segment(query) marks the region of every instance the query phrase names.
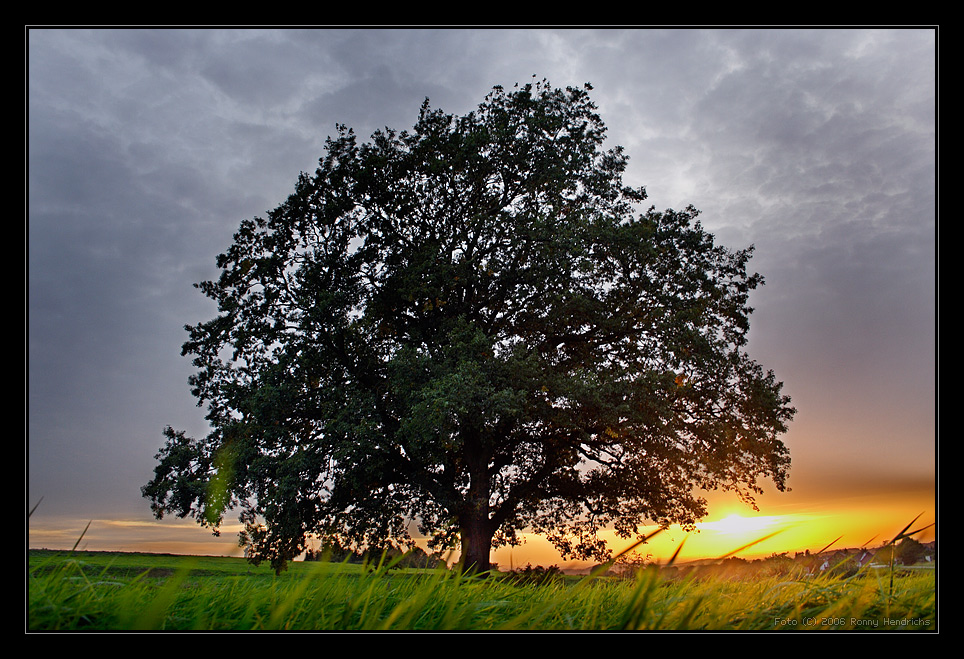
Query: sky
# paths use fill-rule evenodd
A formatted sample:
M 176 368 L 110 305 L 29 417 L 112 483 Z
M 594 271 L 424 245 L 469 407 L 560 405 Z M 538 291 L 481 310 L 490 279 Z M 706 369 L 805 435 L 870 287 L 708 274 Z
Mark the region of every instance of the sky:
M 232 524 L 217 539 L 190 520 L 155 520 L 139 489 L 150 479 L 167 424 L 200 437 L 208 428 L 187 384 L 193 366 L 180 353 L 187 324 L 211 319 L 217 310 L 192 284 L 217 277 L 215 257 L 227 248 L 242 219 L 264 215 L 288 198 L 300 172 L 313 172 L 337 123 L 348 124 L 362 140 L 379 128 L 410 129 L 424 99 L 448 113 L 466 114 L 493 88 L 545 78 L 556 87 L 592 83 L 591 95 L 608 130 L 607 147 L 622 145 L 630 159 L 624 182 L 646 188 L 656 209 L 698 207 L 704 227 L 730 249 L 756 246 L 751 266 L 767 283 L 753 294 L 749 354 L 780 379 L 798 411 L 785 438 L 792 460 L 788 494 L 767 490 L 754 510 L 729 497 L 711 492 L 709 515 L 699 535 L 671 529 L 644 550 L 659 557 L 683 543 L 683 557 L 703 557 L 777 530 L 779 534 L 751 550 L 766 553 L 880 542 L 922 513 L 918 527 L 936 522 L 938 445 L 937 368 L 937 31 L 933 29 L 363 28 L 318 29 L 32 29 L 25 31 L 25 488 L 28 546 L 89 549 L 238 555 Z M 535 537 L 525 546 L 495 553 L 499 563 L 561 564 L 560 558 Z M 917 539 L 934 539 L 934 526 Z

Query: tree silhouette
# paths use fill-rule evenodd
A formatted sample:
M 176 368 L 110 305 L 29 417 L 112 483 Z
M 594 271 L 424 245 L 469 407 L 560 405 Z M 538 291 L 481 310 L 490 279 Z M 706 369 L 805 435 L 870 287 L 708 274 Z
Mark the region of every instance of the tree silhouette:
M 707 510 L 698 489 L 729 488 L 751 503 L 763 477 L 784 490 L 790 459 L 780 437 L 794 413 L 778 382 L 745 354 L 750 292 L 763 280 L 745 269 L 753 248 L 729 252 L 699 225 L 696 209 L 639 212 L 647 193 L 621 183 L 627 159 L 620 147 L 603 151 L 605 128 L 588 95 L 592 87 L 555 89 L 543 81 L 508 90 L 496 86 L 474 113 L 455 117 L 424 104 L 412 132 L 378 131 L 363 145 L 342 125 L 313 176 L 302 173 L 291 197 L 266 217 L 243 221 L 229 249 L 217 258 L 220 278 L 197 286 L 219 306 L 216 318 L 190 327 L 183 353 L 194 357 L 193 393 L 207 409 L 212 432 L 199 440 L 168 427 L 153 479 L 142 489 L 156 514 L 190 515 L 217 530 L 227 509 L 238 508 L 246 529 L 240 537 L 253 561 L 269 560 L 279 572 L 316 535 L 355 548 L 410 544 L 412 524 L 429 537 L 432 548 L 461 546 L 463 569 L 485 569 L 491 547 L 518 542 L 522 528 L 545 534 L 564 556 L 603 560 L 609 551 L 596 532 L 607 526 L 629 538 L 648 520 L 690 528 Z

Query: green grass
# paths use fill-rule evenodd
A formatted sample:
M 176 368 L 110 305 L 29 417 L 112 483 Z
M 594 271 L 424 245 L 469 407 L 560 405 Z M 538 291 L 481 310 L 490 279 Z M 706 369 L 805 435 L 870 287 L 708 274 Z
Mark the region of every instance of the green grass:
M 604 577 L 559 579 L 543 585 L 524 585 L 498 579 L 468 579 L 447 571 L 432 572 L 322 563 L 295 563 L 279 577 L 267 567 L 255 568 L 241 559 L 132 554 L 73 552 L 30 552 L 28 574 L 28 630 L 704 630 L 789 631 L 822 630 L 935 631 L 937 626 L 934 570 L 896 571 L 891 586 L 891 571 L 867 569 L 847 579 L 826 576 L 802 578 L 763 575 L 734 579 L 668 578 L 652 567 L 629 580 Z

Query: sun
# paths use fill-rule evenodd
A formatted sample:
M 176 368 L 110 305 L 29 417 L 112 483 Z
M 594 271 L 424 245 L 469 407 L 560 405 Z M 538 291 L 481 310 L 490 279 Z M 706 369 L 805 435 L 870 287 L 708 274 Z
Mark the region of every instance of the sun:
M 728 534 L 739 534 L 763 530 L 776 524 L 778 518 L 770 516 L 746 517 L 733 513 L 724 518 L 714 522 L 708 522 L 701 525 L 701 527 Z

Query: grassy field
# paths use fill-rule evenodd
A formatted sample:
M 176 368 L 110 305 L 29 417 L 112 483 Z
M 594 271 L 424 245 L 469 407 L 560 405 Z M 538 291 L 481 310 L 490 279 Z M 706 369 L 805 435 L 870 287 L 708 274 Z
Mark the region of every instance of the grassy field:
M 242 559 L 142 554 L 31 551 L 28 558 L 28 631 L 211 630 L 493 630 L 604 631 L 633 630 L 776 631 L 937 631 L 935 575 L 933 570 L 887 570 L 868 568 L 848 577 L 761 574 L 730 579 L 723 576 L 675 578 L 650 567 L 630 579 L 567 576 L 541 584 L 523 584 L 504 579 L 465 579 L 450 571 L 421 571 L 318 562 L 294 564 L 278 577 L 267 566 L 256 568 Z

